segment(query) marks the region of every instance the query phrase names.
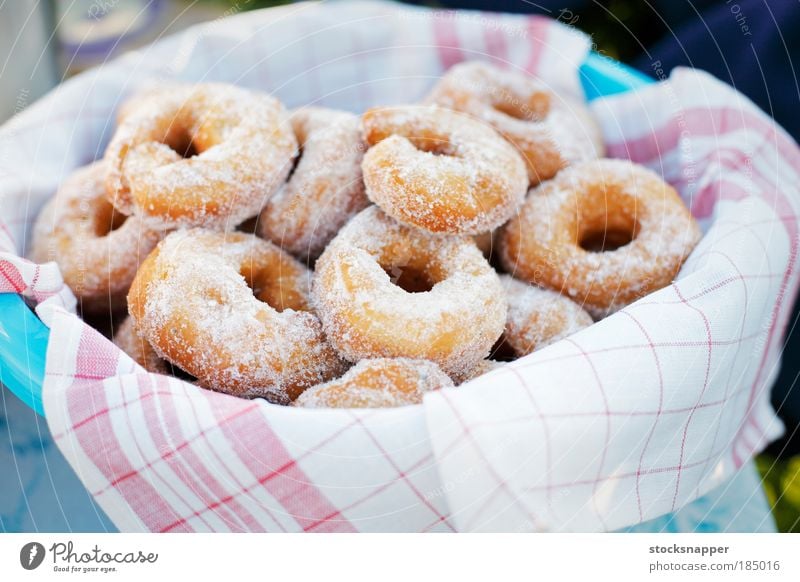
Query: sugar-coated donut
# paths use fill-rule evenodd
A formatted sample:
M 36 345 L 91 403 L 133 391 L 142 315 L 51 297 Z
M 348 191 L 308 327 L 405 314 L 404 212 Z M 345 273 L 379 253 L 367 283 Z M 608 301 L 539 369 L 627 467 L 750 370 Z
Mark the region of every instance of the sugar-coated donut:
M 503 340 L 518 357 L 526 355 L 571 335 L 593 323 L 591 316 L 579 305 L 568 298 L 553 291 L 519 281 L 507 275 L 502 275 L 501 279 L 505 288 L 508 302 L 508 315 Z
M 505 270 L 516 277 L 567 295 L 581 305 L 596 318 L 601 318 L 670 283 L 701 236 L 700 229 L 675 190 L 650 170 L 627 161 L 606 159 L 576 164 L 562 171 L 552 180 L 531 191 L 518 215 L 505 226 L 499 238 L 499 255 Z
M 510 218 L 524 198 L 527 187 L 527 178 L 523 161 L 515 149 L 488 125 L 477 121 L 465 114 L 434 106 L 403 106 L 371 109 L 362 118 L 365 139 L 370 147 L 364 157 L 362 168 L 368 197 L 395 220 L 436 233 L 477 234 L 492 230 Z
M 129 315 L 117 329 L 114 334 L 113 339 L 114 344 L 118 347 L 148 372 L 165 374 L 169 373 L 169 365 L 157 354 L 148 341 L 141 336 L 135 326 L 134 320 Z
M 263 397 L 275 403 L 288 403 L 308 387 L 327 381 L 344 370 L 344 365 L 325 339 L 319 320 L 309 310 L 308 293 L 311 274 L 303 265 L 271 243 L 244 233 L 224 233 L 200 229 L 174 232 L 163 240 L 141 266 L 128 296 L 129 310 L 141 335 L 148 340 L 159 355 L 197 378 L 204 387 L 243 397 Z
M 354 362 L 364 358 L 385 357 L 403 357 L 433 360 L 448 374 L 456 378 L 469 372 L 489 351 L 504 329 L 507 306 L 499 278 L 470 237 L 443 237 L 397 223 L 373 205 L 354 217 L 328 246 L 317 262 L 312 295 L 327 337 L 345 359 Z
M 293 405 L 311 408 L 375 408 L 396 407 L 421 403 L 425 393 L 445 387 L 454 386 L 451 380 L 434 362 L 402 358 L 378 358 L 361 360 L 341 377 L 311 388 L 302 393 Z
M 259 235 L 273 241 L 283 249 L 302 259 L 316 259 L 346 221 L 370 204 L 364 192 L 361 164 L 366 147 L 361 137 L 359 118 L 353 114 L 329 109 L 309 107 L 294 111 L 291 116 L 292 126 L 301 149 L 301 156 L 287 182 L 267 203 L 259 218 Z
M 103 162 L 95 162 L 73 172 L 61 185 L 56 194 L 39 213 L 33 230 L 31 259 L 37 262 L 55 261 L 59 266 L 65 282 L 76 295 L 84 313 L 93 313 L 124 308 L 126 295 L 140 263 L 161 239 L 161 231 L 144 226 L 139 217 L 128 217 L 115 210 L 105 197 L 105 184 L 106 168 Z
M 463 384 L 499 368 L 504 366 L 506 362 L 502 362 L 489 359 L 485 359 L 480 361 L 477 365 L 470 370 L 469 373 L 459 378 L 461 384 Z
M 584 104 L 556 93 L 541 82 L 518 72 L 500 69 L 485 63 L 474 61 L 456 65 L 445 74 L 426 99 L 427 103 L 434 103 L 467 113 L 490 124 L 502 135 L 518 148 L 526 162 L 530 183 L 534 185 L 552 177 L 562 168 L 575 162 L 593 159 L 603 155 L 604 148 L 599 128 Z
M 185 90 L 185 84 L 174 82 L 145 82 L 142 86 L 138 88 L 132 96 L 120 102 L 116 114 L 115 120 L 117 125 L 121 124 L 128 114 L 140 106 L 144 99 L 150 99 L 162 95 L 167 95 L 171 92 Z
M 244 220 L 259 213 L 266 201 L 281 185 L 290 171 L 297 146 L 286 112 L 280 102 L 270 96 L 229 85 L 208 83 L 193 85 L 174 85 L 167 91 L 148 91 L 123 108 L 118 126 L 105 153 L 109 171 L 107 182 L 109 199 L 115 207 L 128 214 L 138 214 L 148 225 L 174 227 L 201 226 L 231 230 Z

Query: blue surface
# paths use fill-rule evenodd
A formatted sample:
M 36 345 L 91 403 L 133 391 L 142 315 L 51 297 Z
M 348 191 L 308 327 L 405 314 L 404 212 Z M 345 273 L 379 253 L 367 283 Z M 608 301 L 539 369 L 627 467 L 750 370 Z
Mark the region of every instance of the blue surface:
M 42 415 L 41 390 L 49 331 L 17 295 L 0 294 L 0 383 L 6 385 L 20 400 L 8 396 L 3 390 L 0 414 L 0 467 L 16 469 L 16 477 L 7 470 L 0 481 L 0 531 L 115 531 L 114 527 L 86 491 L 54 444 L 47 425 L 33 410 Z M 774 523 L 754 466 L 751 462 L 726 484 L 676 512 L 623 530 L 627 532 L 734 532 L 774 531 Z M 621 64 L 596 54 L 590 54 L 580 70 L 580 79 L 588 100 L 627 91 L 654 82 L 649 78 Z
M 655 82 L 653 79 L 621 63 L 595 53 L 590 53 L 579 71 L 580 80 L 586 97 L 590 101 L 597 98 L 625 92 Z
M 38 413 L 43 415 L 41 387 L 44 379 L 45 359 L 49 335 L 49 330 L 28 307 L 20 296 L 12 294 L 0 294 L 0 383 L 6 386 L 21 400 Z
M 7 391 L 0 388 L 0 532 L 93 532 L 116 531 L 114 526 L 86 490 L 53 441 L 52 436 L 44 419 Z

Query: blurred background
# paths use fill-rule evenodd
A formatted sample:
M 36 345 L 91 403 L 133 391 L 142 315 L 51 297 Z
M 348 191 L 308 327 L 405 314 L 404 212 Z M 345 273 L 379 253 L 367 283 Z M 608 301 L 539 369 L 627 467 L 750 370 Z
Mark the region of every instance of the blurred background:
M 589 33 L 595 51 L 631 65 L 652 77 L 658 68 L 668 73 L 674 66 L 694 66 L 708 71 L 745 93 L 796 139 L 800 138 L 800 117 L 795 112 L 800 104 L 800 89 L 793 61 L 800 62 L 800 0 L 492 0 L 411 2 L 432 7 L 543 14 Z M 246 11 L 287 3 L 253 0 L 18 0 L 0 3 L 0 123 L 18 113 L 62 80 L 123 53 L 194 24 Z M 114 529 L 80 484 L 52 442 L 46 424 L 5 389 L 0 389 L 0 526 L 0 531 L 102 531 Z M 800 531 L 800 392 L 794 388 L 800 373 L 800 332 L 795 333 L 798 306 L 788 327 L 782 371 L 773 392 L 773 404 L 787 426 L 786 436 L 756 460 L 780 531 Z

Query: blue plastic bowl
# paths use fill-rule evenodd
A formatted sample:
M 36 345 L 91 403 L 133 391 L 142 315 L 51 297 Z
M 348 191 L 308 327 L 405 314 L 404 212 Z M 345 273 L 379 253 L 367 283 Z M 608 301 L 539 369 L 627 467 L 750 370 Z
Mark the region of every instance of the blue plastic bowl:
M 49 331 L 18 294 L 0 294 L 0 382 L 6 386 L 19 398 L 43 417 L 42 390 Z M 580 78 L 586 97 L 590 100 L 631 90 L 653 82 L 651 78 L 608 58 L 591 53 L 580 68 Z

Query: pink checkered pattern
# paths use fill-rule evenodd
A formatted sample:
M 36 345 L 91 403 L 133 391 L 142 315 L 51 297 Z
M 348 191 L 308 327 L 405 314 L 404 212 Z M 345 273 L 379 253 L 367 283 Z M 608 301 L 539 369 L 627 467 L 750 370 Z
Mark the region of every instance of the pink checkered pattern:
M 732 90 L 701 73 L 682 70 L 662 85 L 594 104 L 612 156 L 630 158 L 654 168 L 676 186 L 708 231 L 676 282 L 585 331 L 460 388 L 430 394 L 423 406 L 371 411 L 296 410 L 209 392 L 169 377 L 148 374 L 72 313 L 74 300 L 53 265 L 34 266 L 20 258 L 31 221 L 64 174 L 100 155 L 113 127 L 113 111 L 127 94 L 151 79 L 219 80 L 271 91 L 291 106 L 309 103 L 354 110 L 419 99 L 448 66 L 466 59 L 482 59 L 537 74 L 564 92 L 580 91 L 575 71 L 589 47 L 585 36 L 542 18 L 424 11 L 374 1 L 286 7 L 241 15 L 176 35 L 70 81 L 4 126 L 0 134 L 0 292 L 24 292 L 39 302 L 38 312 L 51 329 L 44 393 L 46 415 L 59 447 L 114 523 L 124 531 L 471 531 L 604 530 L 636 523 L 678 508 L 721 483 L 782 430 L 766 399 L 779 359 L 780 339 L 796 289 L 798 176 L 800 157 L 794 144 L 761 113 Z

